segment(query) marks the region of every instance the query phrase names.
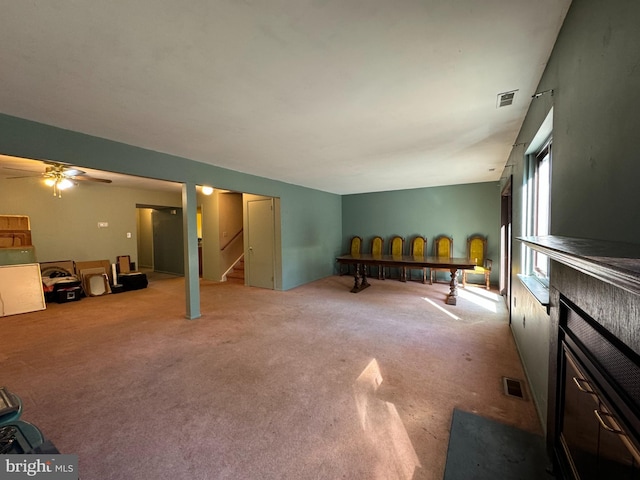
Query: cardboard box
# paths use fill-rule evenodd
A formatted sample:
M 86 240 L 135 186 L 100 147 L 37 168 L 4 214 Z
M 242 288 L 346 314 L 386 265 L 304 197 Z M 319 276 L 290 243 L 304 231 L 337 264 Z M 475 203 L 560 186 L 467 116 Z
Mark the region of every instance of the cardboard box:
M 42 262 L 40 264 L 40 268 L 43 276 L 48 276 L 47 273 L 50 272 L 61 271 L 66 272 L 70 275 L 75 275 L 75 267 L 74 262 L 70 260 L 64 261 Z
M 0 230 L 0 247 L 4 248 L 7 247 L 13 247 L 28 246 L 32 245 L 31 234 L 30 230 Z
M 30 230 L 30 221 L 28 216 L 24 215 L 0 215 L 0 231 L 9 230 Z
M 96 261 L 91 261 L 75 262 L 75 274 L 81 277 L 81 271 L 91 269 L 104 267 L 104 271 L 107 275 L 111 284 L 115 283 L 112 275 L 111 268 L 111 264 L 109 260 L 94 260 Z

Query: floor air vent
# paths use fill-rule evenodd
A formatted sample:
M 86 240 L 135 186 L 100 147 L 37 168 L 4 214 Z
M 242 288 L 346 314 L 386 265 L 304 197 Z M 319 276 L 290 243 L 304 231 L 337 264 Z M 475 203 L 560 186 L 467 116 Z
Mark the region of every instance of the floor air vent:
M 524 389 L 521 381 L 511 378 L 503 377 L 503 381 L 504 391 L 505 395 L 518 398 L 523 399 L 525 398 L 524 393 Z

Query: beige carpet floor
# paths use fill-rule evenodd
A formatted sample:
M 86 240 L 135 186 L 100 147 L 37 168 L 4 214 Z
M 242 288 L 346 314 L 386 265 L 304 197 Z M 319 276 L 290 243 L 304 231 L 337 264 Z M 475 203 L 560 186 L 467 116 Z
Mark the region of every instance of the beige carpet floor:
M 82 480 L 177 479 L 308 479 L 439 480 L 443 476 L 452 412 L 455 407 L 535 433 L 542 433 L 532 402 L 504 395 L 501 377 L 525 378 L 509 328 L 504 301 L 494 293 L 472 287 L 462 291 L 457 306 L 444 305 L 448 285 L 371 279 L 372 287 L 358 294 L 349 293 L 353 278 L 334 276 L 285 292 L 246 287 L 237 283 L 201 282 L 202 319 L 185 320 L 183 278 L 150 282 L 148 289 L 92 298 L 65 304 L 50 304 L 45 311 L 2 318 L 1 383 L 24 399 L 23 420 L 36 424 L 63 453 L 78 453 Z

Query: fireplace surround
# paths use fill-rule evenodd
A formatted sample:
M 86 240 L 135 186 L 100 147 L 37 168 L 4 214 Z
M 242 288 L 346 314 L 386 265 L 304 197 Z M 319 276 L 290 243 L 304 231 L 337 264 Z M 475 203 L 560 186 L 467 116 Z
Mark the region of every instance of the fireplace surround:
M 548 386 L 547 445 L 555 461 L 559 476 L 570 479 L 640 479 L 640 258 L 640 245 L 553 236 L 519 238 L 524 244 L 549 256 L 551 260 L 549 295 L 550 331 Z

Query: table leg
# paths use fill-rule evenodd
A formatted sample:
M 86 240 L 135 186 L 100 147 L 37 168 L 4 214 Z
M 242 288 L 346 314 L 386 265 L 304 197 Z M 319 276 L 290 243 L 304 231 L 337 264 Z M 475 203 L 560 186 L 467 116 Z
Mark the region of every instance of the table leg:
M 457 294 L 458 296 L 457 287 L 458 283 L 457 276 L 457 268 L 451 268 L 450 271 L 451 271 L 450 292 L 447 297 L 446 304 L 453 305 L 457 305 Z
M 352 289 L 351 290 L 352 293 L 356 293 L 360 290 L 359 283 L 359 265 L 355 263 L 354 274 L 354 285 Z
M 366 269 L 365 265 L 362 265 L 362 278 L 360 288 L 360 290 L 362 290 L 370 286 L 370 285 L 367 281 L 366 273 Z
M 357 293 L 369 287 L 370 285 L 367 280 L 366 275 L 366 266 L 361 264 L 356 264 L 355 269 L 354 282 L 354 286 L 351 290 L 352 293 Z

